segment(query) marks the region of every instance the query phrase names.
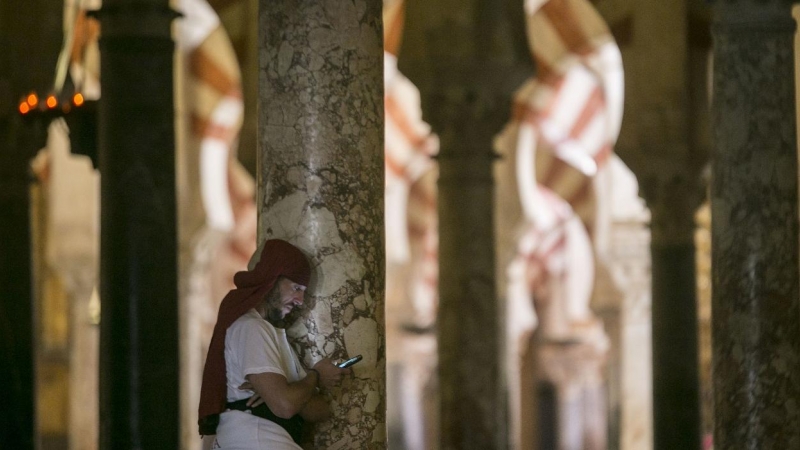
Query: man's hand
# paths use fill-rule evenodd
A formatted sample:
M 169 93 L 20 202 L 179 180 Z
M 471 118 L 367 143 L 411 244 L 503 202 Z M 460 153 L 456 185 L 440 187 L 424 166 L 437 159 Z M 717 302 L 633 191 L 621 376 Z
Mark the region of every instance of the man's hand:
M 245 381 L 243 384 L 238 387 L 239 390 L 243 390 L 254 391 L 254 395 L 249 398 L 246 404 L 249 407 L 256 407 L 266 402 L 256 393 L 255 393 L 254 389 L 252 385 L 249 381 Z
M 351 368 L 344 369 L 340 368 L 333 364 L 329 358 L 324 358 L 315 364 L 312 368 L 319 373 L 319 384 L 325 388 L 329 389 L 339 384 L 341 381 L 343 375 L 352 373 Z
M 341 369 L 332 364 L 330 359 L 325 358 L 313 366 L 319 375 L 308 374 L 303 379 L 289 383 L 284 375 L 270 372 L 246 375 L 246 378 L 250 386 L 256 394 L 248 400 L 254 403 L 263 401 L 276 416 L 287 419 L 302 411 L 311 400 L 315 392 L 315 388 L 321 385 L 327 389 L 337 385 L 345 374 L 351 373 L 351 369 Z M 317 413 L 309 411 L 309 416 L 319 417 Z M 246 383 L 239 388 L 244 388 L 248 387 Z

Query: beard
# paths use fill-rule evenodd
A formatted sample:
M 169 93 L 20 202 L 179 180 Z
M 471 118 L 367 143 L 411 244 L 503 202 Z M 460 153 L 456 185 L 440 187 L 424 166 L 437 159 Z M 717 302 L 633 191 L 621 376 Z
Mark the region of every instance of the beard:
M 280 296 L 280 291 L 276 283 L 276 285 L 267 295 L 265 299 L 267 316 L 266 320 L 275 326 L 282 327 L 284 324 L 284 318 L 285 316 L 283 312 L 284 307 L 282 304 Z

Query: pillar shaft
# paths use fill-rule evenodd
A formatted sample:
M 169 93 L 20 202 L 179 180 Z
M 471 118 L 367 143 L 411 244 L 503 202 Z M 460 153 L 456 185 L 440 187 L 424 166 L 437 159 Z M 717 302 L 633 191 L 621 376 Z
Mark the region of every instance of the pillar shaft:
M 698 332 L 694 232 L 695 228 L 694 213 L 703 198 L 697 161 L 686 161 L 683 156 L 691 146 L 676 140 L 671 145 L 653 145 L 652 149 L 665 160 L 660 172 L 652 174 L 642 186 L 651 214 L 651 244 L 652 301 L 651 305 L 652 341 L 653 445 L 655 450 L 687 449 L 698 450 L 702 447 L 701 429 Z
M 34 359 L 34 328 L 33 305 L 29 187 L 29 157 L 19 144 L 24 137 L 18 120 L 9 118 L 6 123 L 0 122 L 0 167 L 0 217 L 0 298 L 0 376 L 7 381 L 0 386 L 0 396 L 7 402 L 0 412 L 0 440 L 13 448 L 33 449 L 35 392 Z
M 713 122 L 714 144 L 712 198 L 712 317 L 715 421 L 715 449 L 763 449 L 796 448 L 800 445 L 800 295 L 798 287 L 798 182 L 793 42 L 795 26 L 789 1 L 751 1 L 717 2 L 714 6 L 714 69 Z
M 651 245 L 652 271 L 652 349 L 653 371 L 653 429 L 654 449 L 659 450 L 679 449 L 696 450 L 701 449 L 700 394 L 698 347 L 698 326 L 696 296 L 695 251 L 692 235 L 694 221 L 691 212 L 677 208 L 661 212 L 672 215 L 669 219 L 663 217 L 658 208 L 653 208 L 653 231 Z M 657 231 L 658 223 L 676 219 L 684 223 L 683 239 L 663 239 Z
M 101 184 L 100 296 L 101 300 L 100 377 L 100 449 L 179 448 L 177 248 L 176 236 L 173 85 L 173 43 L 170 36 L 170 24 L 173 14 L 166 1 L 139 1 L 106 0 L 99 15 L 103 32 L 100 43 L 102 95 L 99 112 L 99 164 Z
M 0 381 L 0 399 L 4 400 L 0 413 L 0 447 L 25 450 L 34 448 L 36 428 L 35 417 L 36 394 L 35 357 L 35 313 L 33 289 L 30 192 L 31 180 L 30 161 L 45 144 L 47 124 L 41 121 L 31 122 L 20 120 L 16 108 L 17 101 L 32 91 L 48 94 L 53 87 L 53 74 L 61 42 L 61 30 L 63 6 L 46 0 L 0 0 L 0 48 L 4 49 L 0 54 Z
M 440 137 L 438 198 L 439 212 L 439 290 L 440 300 L 437 326 L 439 358 L 440 416 L 440 448 L 445 449 L 500 449 L 508 447 L 507 422 L 507 402 L 502 370 L 503 358 L 501 311 L 496 292 L 493 214 L 494 184 L 492 177 L 493 139 L 509 118 L 512 94 L 533 71 L 525 36 L 522 3 L 498 1 L 417 0 L 407 2 L 405 31 L 399 62 L 401 70 L 419 87 L 424 116 Z
M 331 393 L 333 418 L 315 427 L 312 448 L 386 449 L 385 420 L 385 338 L 384 312 L 385 280 L 383 187 L 384 183 L 382 7 L 381 0 L 333 1 L 259 0 L 259 156 L 258 169 L 259 241 L 274 237 L 286 239 L 303 249 L 311 258 L 314 269 L 304 311 L 287 333 L 307 367 L 325 356 L 338 359 L 361 354 L 364 360 L 354 366 L 354 377 Z
M 440 244 L 439 249 L 440 260 L 438 333 L 441 445 L 442 449 L 498 449 L 507 447 L 505 436 L 506 404 L 501 386 L 502 351 L 499 315 L 500 311 L 495 288 L 492 208 L 493 186 L 490 176 L 492 161 L 487 150 L 491 145 L 488 140 L 482 140 L 483 146 L 441 147 L 439 193 Z M 477 158 L 447 159 L 446 153 L 455 149 L 475 152 Z M 463 172 L 472 168 L 472 174 Z

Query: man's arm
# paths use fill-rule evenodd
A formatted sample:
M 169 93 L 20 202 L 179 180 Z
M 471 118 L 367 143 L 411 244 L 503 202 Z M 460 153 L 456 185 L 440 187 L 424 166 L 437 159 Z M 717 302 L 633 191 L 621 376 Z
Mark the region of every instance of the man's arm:
M 265 402 L 269 408 L 276 416 L 287 419 L 299 413 L 312 398 L 316 389 L 319 374 L 311 370 L 306 377 L 296 382 L 289 383 L 283 375 L 275 373 L 267 373 L 251 374 L 246 376 L 253 389 Z
M 330 417 L 331 411 L 327 400 L 323 394 L 318 393 L 313 395 L 300 412 L 301 417 L 307 421 L 312 422 L 320 422 L 325 420 Z
M 302 409 L 299 413 L 301 417 L 307 421 L 314 422 L 319 422 L 327 419 L 331 414 L 330 408 L 327 400 L 323 394 L 316 392 Z M 251 407 L 255 407 L 265 403 L 264 399 L 256 392 L 248 401 L 247 406 Z M 250 382 L 246 382 L 238 388 L 240 389 L 253 391 L 254 389 Z
M 317 363 L 308 373 L 306 377 L 296 382 L 290 383 L 283 375 L 275 373 L 269 373 L 251 374 L 246 376 L 247 381 L 252 385 L 252 389 L 262 398 L 272 412 L 279 417 L 288 419 L 300 412 L 306 420 L 313 421 L 324 420 L 330 413 L 326 400 L 321 396 L 315 396 L 316 388 L 320 385 L 326 388 L 332 387 L 338 384 L 344 374 L 351 373 L 351 369 L 341 369 L 331 363 L 330 359 L 326 358 Z M 308 407 L 308 411 L 303 410 Z M 306 419 L 305 414 L 309 415 Z

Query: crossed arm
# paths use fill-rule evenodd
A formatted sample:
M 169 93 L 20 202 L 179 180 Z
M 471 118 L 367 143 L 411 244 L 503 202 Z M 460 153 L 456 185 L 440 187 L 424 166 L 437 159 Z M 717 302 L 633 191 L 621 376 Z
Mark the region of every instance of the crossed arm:
M 260 401 L 257 397 L 264 401 L 273 413 L 279 417 L 288 419 L 298 413 L 307 421 L 316 422 L 327 419 L 330 415 L 330 408 L 324 396 L 317 392 L 317 387 L 322 386 L 329 388 L 338 384 L 344 374 L 349 373 L 351 369 L 341 369 L 332 364 L 330 360 L 326 358 L 318 362 L 308 373 L 306 377 L 295 382 L 289 382 L 283 375 L 275 373 L 263 373 L 247 375 L 246 379 L 256 394 L 251 399 L 252 404 L 256 404 Z

